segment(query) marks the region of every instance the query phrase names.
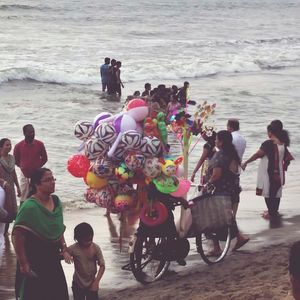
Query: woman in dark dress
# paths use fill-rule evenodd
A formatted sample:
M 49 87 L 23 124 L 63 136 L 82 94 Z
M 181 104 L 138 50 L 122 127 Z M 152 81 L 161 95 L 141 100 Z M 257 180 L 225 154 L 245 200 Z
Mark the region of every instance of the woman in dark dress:
M 31 179 L 31 196 L 22 205 L 18 213 L 13 230 L 13 242 L 19 266 L 16 277 L 16 293 L 17 299 L 24 300 L 55 300 L 53 299 L 65 300 L 69 299 L 67 286 L 65 276 L 60 262 L 63 257 L 69 263 L 71 258 L 66 250 L 67 249 L 63 234 L 65 230 L 63 222 L 62 206 L 60 200 L 56 195 L 52 194 L 55 189 L 55 180 L 51 171 L 45 168 L 41 168 L 35 171 Z

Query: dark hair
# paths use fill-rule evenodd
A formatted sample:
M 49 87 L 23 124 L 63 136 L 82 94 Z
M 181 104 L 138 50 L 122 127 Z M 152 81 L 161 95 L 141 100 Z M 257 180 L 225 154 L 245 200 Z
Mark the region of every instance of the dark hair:
M 290 144 L 290 140 L 288 131 L 283 129 L 283 123 L 279 120 L 274 120 L 267 126 L 267 130 L 277 137 L 277 138 L 287 146 L 291 145 Z
M 117 61 L 115 59 L 111 59 L 111 65 L 115 65 Z
M 215 145 L 215 141 L 217 133 L 214 131 L 212 131 L 211 135 L 208 136 L 204 130 L 201 135 L 204 140 L 214 147 Z
M 186 86 L 190 84 L 188 83 L 190 82 L 186 81 L 184 82 L 184 86 Z
M 0 148 L 2 148 L 6 141 L 11 141 L 7 138 L 2 138 L 0 141 Z
M 40 168 L 36 170 L 35 170 L 32 175 L 30 179 L 29 192 L 27 197 L 29 197 L 34 194 L 35 194 L 37 190 L 35 186 L 41 184 L 41 180 L 46 172 L 51 172 L 51 170 L 47 168 Z
M 117 66 L 121 66 L 122 65 L 121 61 L 117 61 L 116 64 Z
M 290 250 L 289 259 L 289 271 L 292 276 L 298 281 L 300 281 L 300 241 L 296 241 L 292 246 Z
M 240 129 L 239 122 L 237 119 L 229 119 L 227 123 L 227 126 L 234 130 L 234 131 L 238 131 Z
M 145 83 L 144 88 L 146 89 L 147 88 L 151 88 L 151 84 L 149 83 Z
M 140 91 L 135 91 L 133 95 L 134 96 L 140 96 Z
M 110 62 L 110 58 L 109 57 L 105 57 L 104 62 L 105 60 L 105 64 L 109 64 Z
M 240 164 L 241 162 L 238 154 L 235 147 L 232 142 L 232 136 L 230 132 L 226 130 L 222 130 L 217 133 L 218 141 L 219 139 L 222 143 L 222 149 L 228 157 L 236 161 Z
M 25 135 L 25 131 L 29 128 L 32 127 L 34 129 L 33 125 L 31 124 L 27 124 L 23 126 L 23 132 Z
M 74 240 L 76 240 L 80 242 L 83 239 L 87 237 L 92 237 L 94 236 L 94 232 L 92 226 L 89 224 L 85 222 L 83 222 L 79 224 L 74 228 Z

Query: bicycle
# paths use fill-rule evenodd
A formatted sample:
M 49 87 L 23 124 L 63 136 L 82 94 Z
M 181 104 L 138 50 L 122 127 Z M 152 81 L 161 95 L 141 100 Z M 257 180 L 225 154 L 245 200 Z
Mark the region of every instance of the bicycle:
M 197 251 L 205 262 L 209 265 L 221 262 L 225 257 L 230 247 L 231 235 L 231 226 L 229 225 L 215 232 L 202 232 L 195 235 L 191 230 L 185 238 L 162 236 L 160 234 L 154 235 L 150 235 L 137 232 L 129 245 L 130 261 L 130 269 L 138 282 L 145 284 L 157 281 L 165 275 L 172 261 L 178 261 L 183 259 L 188 255 L 190 248 L 188 238 L 196 238 Z M 209 250 L 213 240 L 218 240 L 220 245 L 221 252 L 214 256 L 210 256 Z M 175 202 L 174 207 L 179 205 L 182 203 Z

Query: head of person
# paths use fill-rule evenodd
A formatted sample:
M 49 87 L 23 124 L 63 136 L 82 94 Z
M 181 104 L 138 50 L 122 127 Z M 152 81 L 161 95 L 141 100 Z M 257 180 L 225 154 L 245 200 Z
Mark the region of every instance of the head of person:
M 290 280 L 292 285 L 292 289 L 293 295 L 295 299 L 300 299 L 300 241 L 298 241 L 293 244 L 290 250 L 289 259 L 289 268 Z
M 11 142 L 8 138 L 2 138 L 0 141 L 0 157 L 1 155 L 5 155 L 7 154 L 11 151 L 12 147 Z
M 185 89 L 189 88 L 189 82 L 187 81 L 184 82 L 184 87 Z
M 116 64 L 117 67 L 120 68 L 121 68 L 122 64 L 121 61 L 117 61 Z
M 202 138 L 211 145 L 213 145 L 214 147 L 216 138 L 217 133 L 214 131 L 203 131 L 201 134 Z
M 144 90 L 150 91 L 151 89 L 151 84 L 149 83 L 145 83 L 144 88 L 146 89 Z
M 115 66 L 117 62 L 115 59 L 111 59 L 111 63 L 110 61 L 111 65 L 111 66 Z
M 133 96 L 137 97 L 140 96 L 140 91 L 135 91 L 133 95 Z
M 35 136 L 35 132 L 34 128 L 32 124 L 26 124 L 23 128 L 23 132 L 25 139 L 26 142 L 30 143 L 34 140 Z
M 175 96 L 178 92 L 178 87 L 176 85 L 172 85 L 171 89 L 173 94 L 175 94 Z
M 290 145 L 290 140 L 289 135 L 287 131 L 283 129 L 283 123 L 279 120 L 274 120 L 267 126 L 267 130 L 269 138 L 275 137 L 281 142 L 288 146 Z
M 227 123 L 227 130 L 230 132 L 239 131 L 240 129 L 239 121 L 236 119 L 229 119 Z
M 106 65 L 107 64 L 110 64 L 110 58 L 109 57 L 105 57 L 104 61 Z
M 52 194 L 55 190 L 55 178 L 54 178 L 51 170 L 47 168 L 39 168 L 34 171 L 30 179 L 30 189 L 29 196 L 30 196 L 37 193 L 38 192 L 45 194 Z
M 233 146 L 232 139 L 233 141 L 232 136 L 230 132 L 226 130 L 222 130 L 218 132 L 216 136 L 215 145 L 218 149 L 223 150 L 226 155 L 230 158 L 236 161 L 240 164 L 240 159 L 234 145 Z
M 86 248 L 87 248 L 92 244 L 94 233 L 93 229 L 90 224 L 86 223 L 87 222 L 83 222 L 79 224 L 74 228 L 74 240 L 78 242 L 81 247 Z

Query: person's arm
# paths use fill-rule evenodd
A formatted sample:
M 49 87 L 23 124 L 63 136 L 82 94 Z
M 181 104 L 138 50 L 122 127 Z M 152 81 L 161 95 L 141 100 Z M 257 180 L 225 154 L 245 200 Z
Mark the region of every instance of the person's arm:
M 44 164 L 45 165 L 48 160 L 47 154 L 44 144 L 42 144 L 41 155 L 41 168 Z
M 211 176 L 208 181 L 209 184 L 214 184 L 221 178 L 222 174 L 222 168 L 220 167 L 216 167 L 212 169 L 214 170 L 213 171 Z
M 202 165 L 206 158 L 208 157 L 209 151 L 208 149 L 204 148 L 201 156 L 193 172 L 191 177 L 191 181 L 194 182 L 195 176 L 199 169 Z
M 17 191 L 17 196 L 19 197 L 21 196 L 21 192 L 17 176 L 15 169 L 13 172 L 13 176 L 14 184 L 16 185 Z
M 12 238 L 13 243 L 17 259 L 19 263 L 21 273 L 28 276 L 33 276 L 30 264 L 29 264 L 25 251 L 25 236 L 23 230 L 19 228 L 15 228 L 13 231 Z
M 20 153 L 18 145 L 16 145 L 14 149 L 13 154 L 15 159 L 15 163 L 19 168 L 20 166 Z
M 265 154 L 265 152 L 261 149 L 260 149 L 255 153 L 247 160 L 243 163 L 241 165 L 242 169 L 245 170 L 248 164 L 254 161 L 259 158 L 262 158 Z
M 89 290 L 94 291 L 98 291 L 99 289 L 99 284 L 102 277 L 104 273 L 105 269 L 105 264 L 100 247 L 97 251 L 97 257 L 99 268 L 96 276 L 93 282 L 89 288 Z
M 64 236 L 63 234 L 60 240 L 61 245 L 60 249 L 61 247 L 61 252 L 66 263 L 70 264 L 73 263 L 73 258 L 68 251 L 68 250 L 65 240 Z

